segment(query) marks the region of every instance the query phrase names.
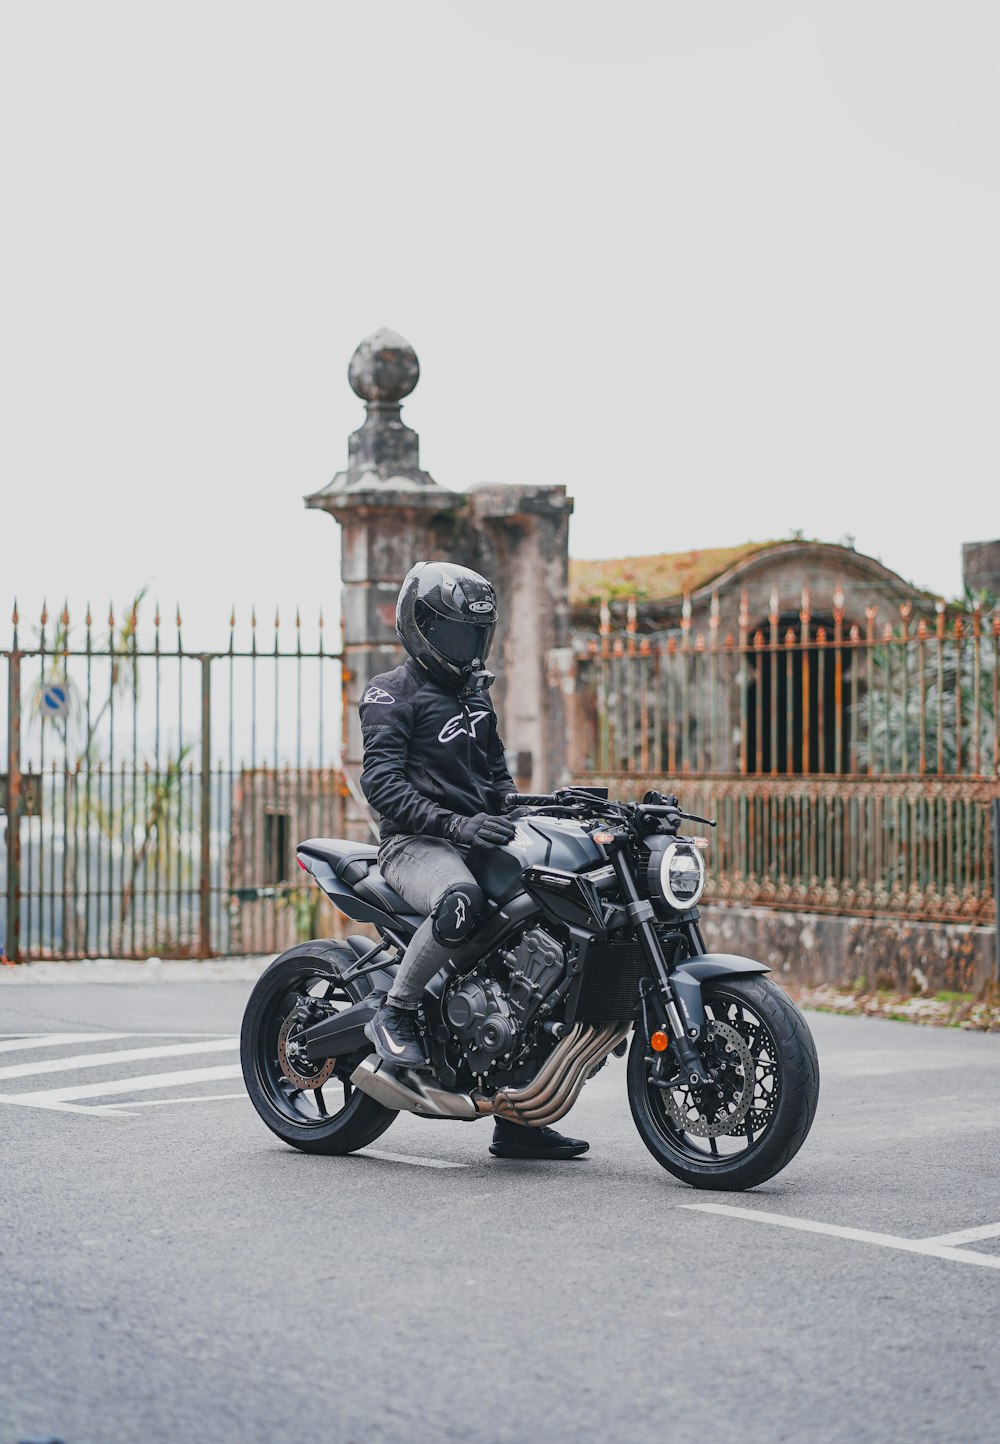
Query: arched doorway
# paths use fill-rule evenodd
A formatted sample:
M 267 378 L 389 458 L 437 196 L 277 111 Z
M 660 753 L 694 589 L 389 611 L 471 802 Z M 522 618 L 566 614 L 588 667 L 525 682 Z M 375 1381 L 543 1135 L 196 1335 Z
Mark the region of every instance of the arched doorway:
M 789 611 L 779 614 L 775 628 L 770 621 L 754 634 L 754 645 L 750 660 L 745 719 L 747 773 L 797 775 L 808 773 L 844 773 L 850 768 L 850 685 L 853 649 L 844 643 L 848 632 L 842 627 L 840 644 L 835 643 L 833 614 L 816 614 L 809 619 L 808 640 L 803 641 L 803 624 L 798 612 Z

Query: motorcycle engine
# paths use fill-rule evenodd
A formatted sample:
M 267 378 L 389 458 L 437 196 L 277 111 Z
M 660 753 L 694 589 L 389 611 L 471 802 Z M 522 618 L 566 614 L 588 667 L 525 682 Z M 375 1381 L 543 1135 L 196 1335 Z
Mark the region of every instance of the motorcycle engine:
M 445 1016 L 461 1048 L 463 1056 L 472 1072 L 478 1075 L 484 1075 L 498 1059 L 511 1052 L 517 1037 L 517 1023 L 498 982 L 473 977 L 466 980 L 448 996 L 445 1006 Z
M 526 1028 L 565 973 L 565 952 L 561 945 L 541 928 L 527 930 L 516 946 L 502 954 L 503 971 L 509 971 L 510 981 L 503 983 L 486 974 L 485 965 L 451 989 L 444 1002 L 444 1017 L 467 1065 L 473 1073 L 482 1076 L 495 1067 L 505 1068 L 522 1046 Z

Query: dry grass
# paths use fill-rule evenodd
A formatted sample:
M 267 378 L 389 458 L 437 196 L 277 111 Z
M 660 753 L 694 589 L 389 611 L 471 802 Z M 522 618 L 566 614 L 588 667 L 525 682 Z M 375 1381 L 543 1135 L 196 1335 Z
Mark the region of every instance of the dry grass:
M 980 1032 L 1000 1032 L 1000 993 L 995 986 L 989 986 L 978 996 L 969 993 L 941 992 L 931 995 L 911 995 L 883 990 L 866 991 L 862 988 L 847 990 L 827 985 L 813 988 L 788 988 L 789 992 L 802 1008 L 860 1016 L 873 1016 L 937 1027 L 953 1027 Z

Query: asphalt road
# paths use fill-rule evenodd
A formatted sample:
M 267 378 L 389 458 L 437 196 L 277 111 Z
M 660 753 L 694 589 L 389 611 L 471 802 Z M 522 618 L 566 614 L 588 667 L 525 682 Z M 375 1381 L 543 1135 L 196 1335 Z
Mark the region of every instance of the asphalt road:
M 812 1014 L 824 1078 L 819 1115 L 808 1143 L 785 1174 L 747 1195 L 694 1193 L 663 1172 L 642 1146 L 627 1110 L 624 1063 L 614 1060 L 586 1090 L 566 1125 L 592 1140 L 588 1158 L 568 1164 L 509 1163 L 489 1157 L 490 1126 L 400 1118 L 367 1155 L 335 1160 L 301 1155 L 277 1142 L 258 1119 L 229 1070 L 249 982 L 0 986 L 0 1096 L 0 1124 L 4 1162 L 0 1187 L 0 1444 L 51 1433 L 69 1444 L 286 1444 L 301 1441 L 657 1441 L 699 1438 L 753 1441 L 1000 1440 L 1000 1267 L 1000 1224 L 1000 1038 Z M 907 1252 L 906 1242 L 993 1226 L 993 1236 L 941 1245 L 943 1254 Z M 859 1232 L 804 1231 L 761 1215 Z

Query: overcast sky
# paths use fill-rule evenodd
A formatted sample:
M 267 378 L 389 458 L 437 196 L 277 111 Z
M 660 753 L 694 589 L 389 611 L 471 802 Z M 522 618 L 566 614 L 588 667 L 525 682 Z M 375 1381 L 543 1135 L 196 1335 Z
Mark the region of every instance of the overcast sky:
M 166 602 L 180 597 L 200 641 L 213 643 L 230 609 L 337 606 L 339 540 L 334 522 L 301 506 L 345 461 L 347 436 L 364 415 L 345 378 L 353 346 L 378 325 L 401 331 L 417 349 L 424 375 L 403 416 L 421 435 L 423 463 L 441 484 L 564 483 L 576 500 L 571 549 L 578 556 L 639 554 L 789 535 L 844 538 L 927 588 L 958 591 L 961 541 L 998 536 L 1000 12 L 995 3 L 725 3 L 390 2 L 6 3 L 0 39 L 2 182 L 2 588 L 32 612 L 47 598 L 107 606 L 146 584 Z

